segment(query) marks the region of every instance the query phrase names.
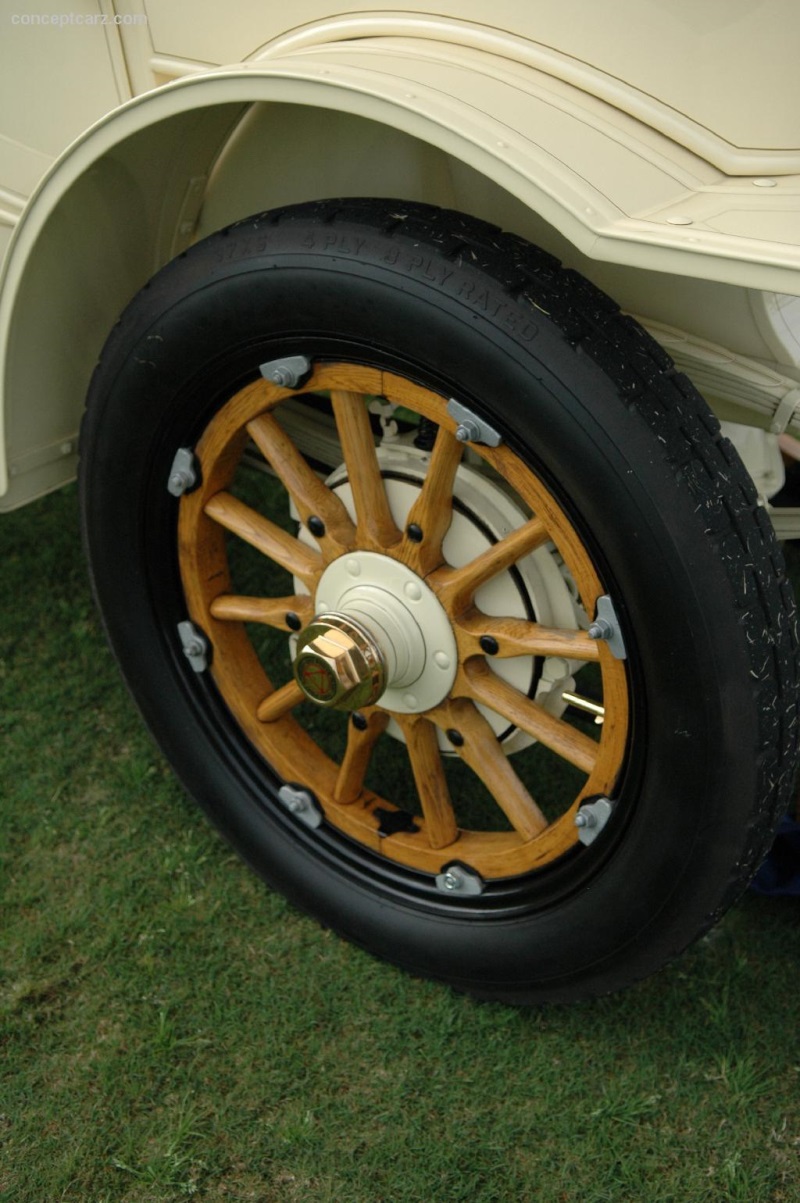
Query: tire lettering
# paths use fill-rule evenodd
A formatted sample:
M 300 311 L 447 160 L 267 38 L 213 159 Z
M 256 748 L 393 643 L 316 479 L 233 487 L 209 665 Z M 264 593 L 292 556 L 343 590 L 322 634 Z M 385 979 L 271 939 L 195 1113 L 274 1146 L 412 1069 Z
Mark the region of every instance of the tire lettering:
M 217 252 L 216 259 L 218 263 L 232 262 L 264 254 L 269 247 L 270 237 L 268 233 L 264 232 L 256 237 L 249 237 L 242 242 L 228 242 Z
M 538 334 L 538 328 L 535 323 L 528 321 L 518 307 L 503 300 L 495 300 L 486 288 L 478 288 L 474 281 L 454 279 L 447 290 L 474 309 L 479 310 L 505 329 L 525 342 L 531 342 Z M 399 248 L 392 248 L 381 258 L 381 263 L 391 267 L 397 267 L 411 275 L 418 276 L 444 287 L 456 274 L 456 269 L 437 263 L 434 258 L 420 253 L 404 255 Z
M 249 257 L 263 253 L 267 247 L 267 240 L 266 235 L 262 235 L 254 239 L 248 239 L 242 251 L 242 257 Z
M 396 246 L 390 248 L 380 259 L 380 263 L 434 283 L 452 293 L 472 309 L 477 310 L 522 341 L 531 342 L 539 334 L 537 325 L 527 319 L 519 306 L 492 297 L 488 289 L 478 287 L 474 281 L 457 279 L 456 269 L 436 261 L 432 256 L 419 253 L 409 254 Z M 302 238 L 303 249 L 328 251 L 354 257 L 361 255 L 368 242 L 365 238 L 328 231 L 320 234 L 309 232 Z M 233 243 L 227 242 L 216 254 L 217 263 L 228 263 L 264 254 L 269 249 L 270 235 L 265 232 Z
M 353 256 L 358 256 L 361 252 L 366 244 L 366 239 L 362 238 L 356 238 L 331 232 L 323 238 L 322 249 L 327 251 L 335 250 L 342 254 Z

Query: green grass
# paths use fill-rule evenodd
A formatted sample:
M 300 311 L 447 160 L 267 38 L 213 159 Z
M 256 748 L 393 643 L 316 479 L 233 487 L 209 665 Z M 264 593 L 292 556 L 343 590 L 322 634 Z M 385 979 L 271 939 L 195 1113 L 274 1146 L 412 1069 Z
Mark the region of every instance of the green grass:
M 576 1007 L 523 1011 L 475 1002 L 431 983 L 416 981 L 339 940 L 271 894 L 231 854 L 180 790 L 144 730 L 118 678 L 90 601 L 78 542 L 74 491 L 68 490 L 0 520 L 0 631 L 2 924 L 0 1107 L 0 1200 L 17 1203 L 157 1203 L 188 1199 L 270 1203 L 488 1203 L 794 1201 L 800 1180 L 799 905 L 747 896 L 715 932 L 663 973 L 620 996 Z

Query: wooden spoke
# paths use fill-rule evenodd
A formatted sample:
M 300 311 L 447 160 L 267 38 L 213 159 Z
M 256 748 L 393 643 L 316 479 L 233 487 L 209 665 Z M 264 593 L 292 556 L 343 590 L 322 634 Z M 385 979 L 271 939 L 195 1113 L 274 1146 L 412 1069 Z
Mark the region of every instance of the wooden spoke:
M 464 658 L 484 652 L 480 642 L 481 637 L 488 636 L 497 640 L 498 650 L 493 654 L 500 658 L 519 656 L 560 656 L 583 661 L 598 661 L 600 656 L 598 640 L 593 640 L 583 631 L 576 629 L 547 627 L 524 619 L 492 617 L 473 610 L 458 621 L 456 629 L 461 654 Z
M 381 475 L 368 413 L 361 394 L 339 390 L 331 390 L 331 400 L 349 480 L 352 489 L 357 519 L 357 542 L 361 549 L 382 551 L 396 544 L 401 537 L 390 511 L 383 480 Z
M 463 454 L 463 446 L 452 433 L 440 427 L 437 433 L 427 473 L 421 489 L 407 516 L 406 530 L 415 525 L 422 533 L 422 539 L 412 540 L 406 532 L 400 551 L 400 558 L 423 577 L 443 562 L 442 544 L 452 519 L 453 486 L 456 472 Z
M 459 832 L 444 771 L 436 727 L 427 719 L 397 714 L 396 718 L 405 736 L 413 773 L 425 820 L 425 830 L 431 847 L 437 849 L 447 847 L 458 838 Z
M 322 568 L 322 560 L 319 553 L 308 547 L 254 510 L 227 492 L 220 492 L 210 499 L 205 506 L 206 514 L 221 525 L 247 542 L 312 588 Z
M 294 630 L 286 623 L 286 616 L 290 613 L 296 614 L 301 624 L 306 625 L 313 618 L 313 606 L 311 598 L 307 595 L 300 594 L 277 598 L 266 598 L 227 594 L 221 594 L 210 603 L 210 611 L 213 617 L 222 621 L 234 621 L 259 623 L 282 630 Z
M 491 883 L 558 863 L 579 842 L 574 813 L 586 798 L 615 795 L 630 742 L 628 673 L 603 642 L 590 640 L 586 632 L 517 618 L 520 589 L 506 574 L 534 551 L 553 548 L 570 573 L 586 613 L 592 614 L 606 587 L 583 540 L 555 497 L 509 443 L 471 445 L 468 471 L 445 395 L 363 365 L 319 361 L 301 390 L 286 390 L 262 380 L 235 393 L 210 421 L 193 449 L 201 468 L 198 486 L 179 498 L 178 554 L 188 616 L 214 643 L 208 671 L 234 719 L 276 778 L 303 783 L 316 797 L 328 823 L 356 848 L 368 849 L 371 869 L 380 858 L 435 877 L 451 857 Z M 286 633 L 311 622 L 322 573 L 333 562 L 359 556 L 360 583 L 383 589 L 389 579 L 387 557 L 405 565 L 442 604 L 456 640 L 455 674 L 447 697 L 408 690 L 402 704 L 420 712 L 390 712 L 379 704 L 364 708 L 357 722 L 338 716 L 347 727 L 345 752 L 295 680 L 273 682 L 251 623 Z M 407 408 L 437 428 L 424 479 L 407 491 L 410 507 L 395 519 L 366 402 L 373 395 Z M 597 703 L 577 692 L 568 700 L 587 714 L 586 723 L 559 718 L 502 678 L 495 657 L 513 668 L 513 658 L 555 657 L 596 666 L 589 675 L 603 684 Z M 517 499 L 518 526 L 487 547 L 466 492 L 463 497 L 465 521 L 473 525 L 477 540 L 459 539 L 473 559 L 456 567 L 444 560 L 443 549 L 466 477 L 481 472 L 487 500 L 496 488 Z M 352 501 L 324 484 L 305 457 L 318 438 L 315 421 L 293 425 L 292 413 L 282 416 L 282 402 L 308 389 L 330 400 L 329 435 L 337 434 Z M 269 520 L 234 487 L 249 443 L 258 446 L 284 495 L 315 541 L 304 542 L 286 522 Z M 281 596 L 258 596 L 261 585 L 243 585 L 233 542 L 243 540 L 296 581 L 276 587 Z M 473 830 L 460 794 L 448 789 L 451 767 L 463 769 L 489 792 L 497 811 Z M 499 742 L 495 731 L 509 724 L 564 760 L 547 785 L 547 820 L 537 804 L 539 755 L 521 739 Z M 401 736 L 411 773 L 396 778 L 385 750 Z M 440 642 L 432 634 L 423 673 L 439 664 Z M 491 582 L 496 616 L 481 610 L 482 587 Z M 463 765 L 452 766 L 440 746 L 443 730 Z M 406 812 L 408 788 L 419 798 L 416 823 Z M 394 621 L 405 623 L 402 597 Z M 408 622 L 425 622 L 410 608 Z
M 549 535 L 547 529 L 539 519 L 534 517 L 460 568 L 441 568 L 431 575 L 429 582 L 435 589 L 442 604 L 450 614 L 459 615 L 467 608 L 479 587 L 510 567 L 520 559 L 548 541 Z
M 337 803 L 345 805 L 352 803 L 358 799 L 362 792 L 364 780 L 371 756 L 376 743 L 390 720 L 387 712 L 376 708 L 363 710 L 361 713 L 367 724 L 364 729 L 358 728 L 351 720 L 348 726 L 347 747 L 340 766 L 334 790 L 334 799 Z
M 587 774 L 592 772 L 598 758 L 598 743 L 555 716 L 503 680 L 482 661 L 474 659 L 465 664 L 465 675 L 472 697 L 509 720 Z
M 270 723 L 282 718 L 305 699 L 305 695 L 296 681 L 292 680 L 285 685 L 267 696 L 257 707 L 256 716 L 262 723 Z
M 482 781 L 517 832 L 525 839 L 532 839 L 547 827 L 547 820 L 515 772 L 488 722 L 480 713 L 472 702 L 466 699 L 458 699 L 438 709 L 431 716 L 447 731 L 455 729 L 463 739 L 463 744 L 456 747 L 456 751 Z
M 324 522 L 325 534 L 317 537 L 328 558 L 334 558 L 353 548 L 355 539 L 355 527 L 341 500 L 331 491 L 309 466 L 291 438 L 286 434 L 272 412 L 260 416 L 249 423 L 247 429 L 257 446 L 268 461 L 294 501 L 302 521 L 307 525 L 310 517 L 314 516 Z

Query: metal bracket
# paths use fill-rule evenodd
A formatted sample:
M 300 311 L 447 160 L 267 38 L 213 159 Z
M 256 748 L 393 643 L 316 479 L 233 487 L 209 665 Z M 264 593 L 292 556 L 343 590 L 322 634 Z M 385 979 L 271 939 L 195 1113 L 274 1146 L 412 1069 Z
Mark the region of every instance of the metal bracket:
M 800 405 L 800 389 L 795 388 L 786 392 L 781 399 L 775 411 L 769 429 L 771 433 L 778 434 L 784 433 L 792 421 L 796 418 L 798 409 Z
M 580 842 L 587 846 L 591 844 L 603 830 L 613 812 L 614 804 L 609 798 L 601 797 L 580 806 L 575 818 L 575 825 L 578 829 L 578 837 Z
M 597 599 L 596 617 L 587 630 L 591 639 L 606 641 L 613 656 L 622 660 L 626 659 L 626 651 L 614 605 L 610 596 L 604 595 Z
M 474 870 L 458 864 L 453 864 L 445 867 L 435 880 L 437 889 L 446 894 L 462 897 L 473 896 L 479 896 L 485 890 L 485 883 L 480 875 Z
M 274 384 L 285 388 L 296 389 L 311 371 L 312 365 L 310 357 L 299 355 L 277 359 L 260 365 L 260 372 L 265 379 Z
M 203 634 L 192 622 L 187 620 L 177 624 L 177 629 L 182 645 L 184 654 L 193 670 L 198 673 L 205 671 L 208 665 L 209 642 Z
M 466 407 L 454 399 L 450 399 L 447 405 L 447 413 L 457 423 L 456 438 L 462 442 L 482 443 L 491 447 L 500 446 L 503 437 L 488 423 Z
M 394 442 L 398 439 L 398 423 L 393 417 L 394 412 L 399 408 L 398 404 L 377 398 L 367 404 L 368 412 L 378 417 L 381 428 L 381 445 Z
M 313 795 L 306 789 L 299 785 L 287 783 L 278 790 L 278 799 L 294 817 L 311 828 L 316 828 L 320 826 L 323 820 L 323 815 Z
M 199 473 L 197 461 L 192 451 L 187 448 L 180 448 L 176 453 L 169 473 L 167 486 L 169 493 L 176 497 L 180 497 L 196 485 L 199 478 Z

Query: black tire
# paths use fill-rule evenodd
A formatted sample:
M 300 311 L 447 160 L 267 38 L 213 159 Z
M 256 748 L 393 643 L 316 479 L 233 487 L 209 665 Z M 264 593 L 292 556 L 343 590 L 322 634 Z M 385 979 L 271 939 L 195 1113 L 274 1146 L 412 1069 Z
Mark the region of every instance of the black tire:
M 484 997 L 520 1002 L 573 999 L 615 990 L 654 971 L 712 925 L 736 898 L 762 860 L 792 784 L 796 750 L 796 648 L 793 599 L 772 530 L 739 458 L 701 398 L 655 343 L 591 284 L 520 239 L 461 215 L 405 202 L 349 200 L 309 204 L 260 215 L 214 235 L 166 267 L 133 301 L 110 337 L 91 385 L 81 443 L 81 490 L 84 533 L 95 593 L 116 655 L 147 722 L 189 791 L 254 868 L 299 906 L 352 940 L 411 971 Z M 166 487 L 176 450 L 194 447 L 228 398 L 259 376 L 259 364 L 293 355 L 371 365 L 462 403 L 503 437 L 503 446 L 549 491 L 567 515 L 614 605 L 627 653 L 624 668 L 631 708 L 625 756 L 614 790 L 614 812 L 598 840 L 519 873 L 486 880 L 482 894 L 448 895 L 429 871 L 383 856 L 328 822 L 308 827 L 275 798 L 283 777 L 259 755 L 209 672 L 193 672 L 175 631 L 188 615 L 177 552 L 177 519 L 191 492 L 179 500 Z M 304 784 L 300 753 L 294 778 Z

